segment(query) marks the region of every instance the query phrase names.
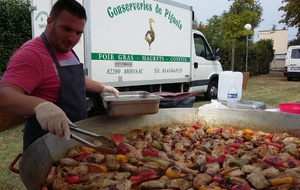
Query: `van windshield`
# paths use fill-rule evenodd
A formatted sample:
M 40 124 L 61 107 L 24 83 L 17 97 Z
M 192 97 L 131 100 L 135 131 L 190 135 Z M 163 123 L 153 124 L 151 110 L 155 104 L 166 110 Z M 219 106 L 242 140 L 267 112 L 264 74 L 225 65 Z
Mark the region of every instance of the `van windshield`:
M 291 58 L 292 59 L 300 59 L 300 49 L 292 49 Z

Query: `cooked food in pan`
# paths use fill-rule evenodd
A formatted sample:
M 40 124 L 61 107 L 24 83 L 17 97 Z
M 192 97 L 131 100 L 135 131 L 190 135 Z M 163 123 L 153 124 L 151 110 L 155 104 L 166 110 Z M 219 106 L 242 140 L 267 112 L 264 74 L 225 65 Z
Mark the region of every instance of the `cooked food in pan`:
M 247 129 L 239 130 L 229 127 L 208 128 L 204 126 L 195 125 L 193 126 L 167 126 L 159 129 L 133 130 L 127 134 L 112 134 L 111 138 L 117 145 L 118 149 L 117 154 L 105 154 L 85 146 L 77 146 L 70 150 L 66 156 L 54 163 L 42 189 L 57 190 L 83 190 L 87 189 L 112 190 L 148 189 L 193 190 L 213 190 L 228 189 L 232 190 L 269 189 L 300 189 L 300 139 L 285 133 L 276 133 L 272 134 L 260 131 L 254 131 Z

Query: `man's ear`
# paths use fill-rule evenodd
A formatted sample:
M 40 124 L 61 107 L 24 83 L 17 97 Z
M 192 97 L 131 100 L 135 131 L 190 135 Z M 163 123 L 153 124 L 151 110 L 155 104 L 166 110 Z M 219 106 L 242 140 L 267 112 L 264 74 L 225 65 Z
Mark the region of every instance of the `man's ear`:
M 53 23 L 53 19 L 50 17 L 48 17 L 47 20 L 47 25 L 51 25 Z

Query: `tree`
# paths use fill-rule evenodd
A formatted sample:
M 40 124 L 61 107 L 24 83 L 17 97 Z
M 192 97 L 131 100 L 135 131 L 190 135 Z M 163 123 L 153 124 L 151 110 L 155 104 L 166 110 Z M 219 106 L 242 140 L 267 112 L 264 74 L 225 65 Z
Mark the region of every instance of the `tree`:
M 298 0 L 282 0 L 282 3 L 286 5 L 281 6 L 278 10 L 280 11 L 284 11 L 286 13 L 281 16 L 282 18 L 284 18 L 279 21 L 280 23 L 284 23 L 289 27 L 294 27 L 298 28 L 298 32 L 297 35 L 299 38 L 300 34 L 300 11 L 299 13 L 300 5 L 300 1 Z
M 30 13 L 28 9 L 30 5 L 29 0 L 0 0 L 0 21 L 1 19 L 0 26 L 0 77 L 5 70 L 8 61 L 10 57 L 16 49 L 26 41 L 31 38 L 31 22 Z
M 225 15 L 225 18 L 224 35 L 231 41 L 232 45 L 232 53 L 231 66 L 231 70 L 234 70 L 234 60 L 235 50 L 236 40 L 247 35 L 252 36 L 253 34 L 253 30 L 249 30 L 244 29 L 245 24 L 249 23 L 250 24 L 251 24 L 253 29 L 259 26 L 259 24 L 262 20 L 261 15 L 262 17 L 262 8 L 259 1 L 249 0 L 234 0 L 234 2 L 230 8 L 229 12 Z

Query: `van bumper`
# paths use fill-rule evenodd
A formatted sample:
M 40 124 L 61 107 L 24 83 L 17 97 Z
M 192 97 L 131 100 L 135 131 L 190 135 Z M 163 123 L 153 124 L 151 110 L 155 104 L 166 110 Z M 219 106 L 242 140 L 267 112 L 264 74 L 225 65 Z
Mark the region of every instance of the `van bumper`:
M 284 76 L 287 77 L 296 78 L 300 78 L 300 72 L 284 72 Z

